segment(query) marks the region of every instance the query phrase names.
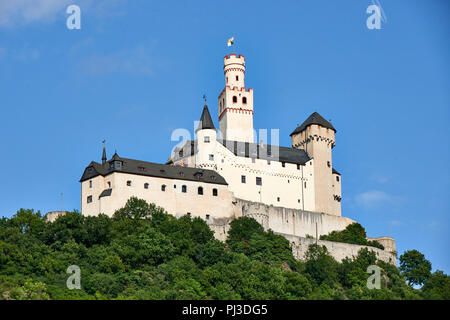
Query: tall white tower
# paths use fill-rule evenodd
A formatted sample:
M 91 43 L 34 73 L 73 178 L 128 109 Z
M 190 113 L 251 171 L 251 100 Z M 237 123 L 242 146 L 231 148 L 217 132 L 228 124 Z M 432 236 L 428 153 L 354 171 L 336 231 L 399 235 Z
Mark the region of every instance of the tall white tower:
M 245 58 L 241 55 L 231 54 L 224 57 L 224 72 L 226 84 L 225 87 L 219 95 L 218 99 L 219 113 L 219 125 L 221 138 L 227 140 L 250 142 L 254 142 L 253 119 L 253 88 L 245 89 Z

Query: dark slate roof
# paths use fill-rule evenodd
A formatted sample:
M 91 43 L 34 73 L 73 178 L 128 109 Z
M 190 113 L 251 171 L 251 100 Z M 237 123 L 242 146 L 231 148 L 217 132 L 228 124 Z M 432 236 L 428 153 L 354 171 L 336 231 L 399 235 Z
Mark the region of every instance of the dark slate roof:
M 338 171 L 333 168 L 332 169 L 332 174 L 342 175 L 338 172 Z
M 263 145 L 252 143 L 236 141 L 226 140 L 221 140 L 222 145 L 223 145 L 237 156 L 248 157 L 282 162 L 298 164 L 303 165 L 311 159 L 305 150 L 293 148 L 279 146 L 267 145 Z M 277 148 L 278 150 L 278 158 L 277 155 Z
M 110 188 L 108 189 L 106 189 L 100 194 L 99 199 L 103 197 L 110 196 L 112 193 L 112 189 Z
M 216 130 L 214 125 L 208 108 L 206 104 L 205 103 L 200 119 L 200 123 L 196 131 L 203 129 L 212 129 Z
M 309 125 L 316 124 L 321 126 L 335 131 L 336 133 L 336 130 L 331 123 L 323 118 L 319 113 L 315 112 L 309 116 L 306 120 L 291 133 L 290 136 L 301 132 L 306 129 Z
M 103 165 L 96 162 L 91 162 L 90 164 L 85 170 L 80 180 L 80 182 L 93 178 L 100 175 L 105 176 L 114 172 L 121 172 L 131 174 L 181 180 L 196 181 L 226 185 L 228 183 L 221 175 L 216 172 L 211 170 L 178 166 L 174 166 L 124 158 L 119 157 L 116 152 L 114 157 Z M 114 161 L 120 161 L 121 164 L 120 168 L 114 166 Z

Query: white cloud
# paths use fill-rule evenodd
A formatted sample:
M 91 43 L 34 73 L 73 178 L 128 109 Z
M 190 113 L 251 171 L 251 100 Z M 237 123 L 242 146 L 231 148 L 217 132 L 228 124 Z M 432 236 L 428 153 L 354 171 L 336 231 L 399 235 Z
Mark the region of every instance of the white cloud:
M 126 4 L 126 0 L 0 0 L 0 27 L 11 27 L 19 25 L 23 26 L 31 23 L 42 22 L 52 22 L 59 18 L 65 20 L 69 16 L 66 12 L 66 8 L 73 3 L 81 7 L 82 13 L 89 12 L 93 13 L 97 17 L 117 16 L 125 14 L 121 8 Z M 62 25 L 65 27 L 65 23 Z
M 51 21 L 55 19 L 58 12 L 65 13 L 65 9 L 73 0 L 0 0 L 0 26 L 7 26 L 22 25 L 39 21 Z
M 363 207 L 370 208 L 379 206 L 385 204 L 392 204 L 396 202 L 397 202 L 397 197 L 392 196 L 382 191 L 378 190 L 372 190 L 370 191 L 364 192 L 359 194 L 355 196 L 355 202 L 359 205 Z
M 88 58 L 81 62 L 80 70 L 84 73 L 94 76 L 99 76 L 112 73 L 126 73 L 140 75 L 150 75 L 153 71 L 153 60 L 147 50 L 139 46 L 138 48 L 101 55 L 96 54 Z
M 385 176 L 378 173 L 374 173 L 372 174 L 371 175 L 371 180 L 372 180 L 378 183 L 386 183 L 389 179 Z

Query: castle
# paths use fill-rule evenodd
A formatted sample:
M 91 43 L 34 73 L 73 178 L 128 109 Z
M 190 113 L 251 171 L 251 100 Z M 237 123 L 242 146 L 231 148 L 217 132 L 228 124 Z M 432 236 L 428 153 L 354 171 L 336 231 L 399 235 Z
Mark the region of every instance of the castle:
M 230 220 L 242 216 L 253 217 L 266 228 L 283 235 L 291 242 L 294 254 L 301 259 L 308 245 L 314 241 L 325 245 L 336 258 L 355 255 L 361 246 L 318 240 L 319 236 L 335 230 L 342 230 L 355 221 L 341 216 L 341 174 L 332 166 L 332 150 L 335 146 L 336 128 L 315 111 L 291 133 L 291 148 L 255 142 L 256 132 L 253 127 L 253 89 L 245 87 L 245 58 L 241 55 L 231 54 L 224 57 L 225 86 L 218 98 L 219 130 L 215 126 L 205 100 L 195 138 L 174 149 L 165 165 L 120 157 L 116 152 L 108 161 L 104 146 L 101 164 L 92 160 L 81 177 L 81 210 L 83 215 L 96 215 L 103 213 L 112 216 L 115 211 L 124 206 L 128 199 L 134 196 L 156 204 L 177 217 L 185 215 L 202 218 L 208 223 L 218 239 L 225 240 Z M 396 263 L 394 238 L 382 237 L 375 239 L 385 246 L 385 250 L 374 248 L 379 258 L 392 263 Z

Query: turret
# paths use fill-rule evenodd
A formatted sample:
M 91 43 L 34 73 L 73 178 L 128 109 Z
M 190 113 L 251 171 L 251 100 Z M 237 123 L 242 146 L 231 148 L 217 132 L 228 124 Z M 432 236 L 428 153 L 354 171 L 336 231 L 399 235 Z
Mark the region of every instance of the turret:
M 205 102 L 198 127 L 195 132 L 197 141 L 197 151 L 195 155 L 195 161 L 196 165 L 213 165 L 214 161 L 214 152 L 216 144 L 216 139 L 217 131 L 212 120 L 208 107 L 205 100 Z M 212 155 L 212 159 L 211 159 L 210 155 Z
M 312 159 L 312 164 L 314 167 L 314 177 L 315 185 L 314 189 L 315 195 L 315 211 L 336 215 L 340 215 L 340 202 L 341 196 L 340 191 L 340 176 L 337 172 L 333 174 L 332 159 L 332 149 L 335 145 L 335 136 L 336 130 L 330 122 L 326 120 L 318 113 L 314 112 L 299 126 L 291 133 L 292 147 L 305 150 Z M 335 186 L 339 182 L 339 189 Z

